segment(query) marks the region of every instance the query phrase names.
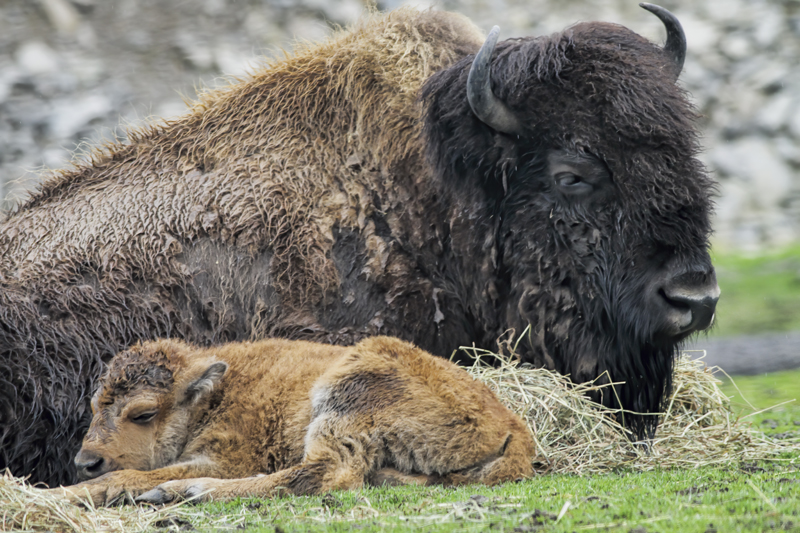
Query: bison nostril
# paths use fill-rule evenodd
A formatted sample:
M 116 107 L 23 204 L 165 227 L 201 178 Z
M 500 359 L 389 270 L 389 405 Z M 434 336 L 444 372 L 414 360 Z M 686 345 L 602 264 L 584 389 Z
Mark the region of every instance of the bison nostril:
M 676 333 L 685 334 L 705 329 L 711 325 L 719 297 L 719 289 L 715 282 L 712 286 L 696 289 L 678 288 L 662 289 L 660 294 L 673 310 L 671 319 L 676 327 Z

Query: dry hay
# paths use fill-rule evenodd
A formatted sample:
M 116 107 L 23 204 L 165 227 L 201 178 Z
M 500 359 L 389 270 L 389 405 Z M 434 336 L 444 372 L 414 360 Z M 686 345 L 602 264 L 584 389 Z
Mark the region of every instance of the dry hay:
M 23 479 L 14 477 L 7 472 L 0 477 L 0 531 L 13 531 L 17 532 L 36 531 L 71 532 L 79 533 L 90 532 L 126 532 L 143 531 L 172 524 L 188 523 L 188 517 L 192 511 L 181 504 L 173 505 L 158 509 L 152 507 L 142 508 L 130 506 L 105 508 L 89 508 L 72 504 L 60 497 L 26 483 Z
M 734 416 L 729 400 L 719 389 L 719 382 L 705 364 L 682 355 L 676 363 L 674 386 L 651 447 L 632 445 L 618 421 L 625 413 L 599 406 L 588 399 L 586 394 L 601 389 L 612 390 L 613 385 L 572 384 L 569 379 L 554 372 L 516 364 L 511 357 L 470 348 L 469 353 L 477 358 L 468 373 L 484 382 L 513 410 L 526 420 L 537 442 L 537 466 L 549 472 L 583 475 L 601 473 L 624 467 L 636 470 L 651 470 L 656 468 L 687 467 L 777 458 L 781 453 L 796 447 L 798 443 L 771 439 Z M 0 480 L 0 531 L 76 531 L 129 532 L 146 530 L 172 523 L 186 523 L 201 510 L 172 506 L 161 509 L 126 507 L 93 509 L 73 505 L 6 473 Z M 500 366 L 491 366 L 487 361 L 499 356 Z
M 621 423 L 626 411 L 604 408 L 588 399 L 590 392 L 604 390 L 605 394 L 613 393 L 615 383 L 600 385 L 595 383 L 573 384 L 568 378 L 555 372 L 517 364 L 512 355 L 500 355 L 472 348 L 461 348 L 477 359 L 468 371 L 473 377 L 486 383 L 506 405 L 525 420 L 532 432 L 537 445 L 537 466 L 549 472 L 582 475 L 606 472 L 625 467 L 640 471 L 652 470 L 656 468 L 691 467 L 759 460 L 778 459 L 781 454 L 797 448 L 796 439 L 778 440 L 765 435 L 731 412 L 730 399 L 719 389 L 720 382 L 714 375 L 718 367 L 707 368 L 703 362 L 681 353 L 676 362 L 673 388 L 651 446 L 631 444 Z M 501 361 L 499 367 L 488 364 L 489 359 L 495 362 Z

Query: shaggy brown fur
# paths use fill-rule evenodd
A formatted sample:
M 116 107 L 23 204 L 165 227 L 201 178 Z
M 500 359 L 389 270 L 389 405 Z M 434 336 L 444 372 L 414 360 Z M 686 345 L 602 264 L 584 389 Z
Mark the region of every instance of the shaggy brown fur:
M 94 479 L 62 490 L 76 499 L 88 494 L 95 505 L 107 504 L 126 495 L 132 499 L 166 481 L 179 480 L 146 495 L 147 501 L 164 501 L 176 493 L 187 498 L 212 489 L 212 499 L 228 499 L 239 495 L 308 494 L 387 483 L 493 484 L 531 476 L 534 447 L 531 435 L 522 421 L 499 402 L 489 389 L 452 363 L 435 357 L 401 340 L 376 336 L 349 348 L 299 341 L 271 340 L 199 349 L 173 339 L 147 342 L 120 353 L 112 361 L 92 401 L 94 418 L 76 460 L 81 476 Z M 270 475 L 225 481 L 193 477 L 242 478 L 259 474 Z
M 430 280 L 420 276 L 407 249 L 442 247 L 443 230 L 415 223 L 435 207 L 420 141 L 418 91 L 426 77 L 478 48 L 483 36 L 466 18 L 452 14 L 403 10 L 383 16 L 373 14 L 325 43 L 298 50 L 290 60 L 273 63 L 245 81 L 202 95 L 184 117 L 129 132 L 130 143 L 95 152 L 90 161 L 47 179 L 38 192 L 0 226 L 0 364 L 9 371 L 0 376 L 0 468 L 54 484 L 75 481 L 71 462 L 90 419 L 88 401 L 103 364 L 122 348 L 147 338 L 178 337 L 201 343 L 283 336 L 348 344 L 368 335 L 386 333 L 413 339 L 436 338 L 434 287 Z M 347 324 L 326 324 L 325 305 L 345 299 Z M 446 354 L 471 339 L 465 334 L 458 342 L 439 342 L 437 353 Z M 349 273 L 374 287 L 343 286 L 342 277 Z M 429 309 L 429 317 L 417 317 L 419 307 Z

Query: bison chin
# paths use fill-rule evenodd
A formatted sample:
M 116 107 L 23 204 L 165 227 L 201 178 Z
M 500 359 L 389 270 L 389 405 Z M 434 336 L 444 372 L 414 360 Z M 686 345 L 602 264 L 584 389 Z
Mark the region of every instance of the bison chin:
M 625 409 L 616 417 L 630 433 L 632 440 L 645 441 L 653 439 L 663 407 L 672 387 L 674 361 L 679 345 L 674 343 L 627 345 L 623 341 L 614 347 L 610 346 L 602 352 L 598 366 L 602 373 L 599 383 L 623 383 L 608 387 L 595 394 L 594 400 L 607 407 Z
M 603 264 L 599 261 L 585 261 L 595 265 L 595 275 L 575 276 L 564 270 L 552 270 L 546 283 L 528 274 L 528 278 L 513 285 L 507 314 L 516 331 L 527 331 L 518 353 L 522 361 L 552 369 L 569 376 L 576 383 L 595 381 L 599 384 L 613 384 L 595 393 L 592 399 L 606 407 L 624 410 L 617 416 L 633 440 L 645 441 L 653 437 L 671 389 L 675 358 L 684 341 L 692 334 L 711 326 L 719 293 L 714 270 L 706 253 L 699 253 L 692 259 L 679 260 L 678 254 L 664 261 L 657 254 L 652 261 L 639 260 L 640 270 L 624 269 L 618 264 Z M 631 265 L 632 259 L 622 254 L 602 253 L 603 242 L 591 257 L 621 257 Z M 553 247 L 549 257 L 561 255 Z
M 665 400 L 671 390 L 674 360 L 681 343 L 676 341 L 654 342 L 637 341 L 631 337 L 612 333 L 616 328 L 610 324 L 608 329 L 591 331 L 584 323 L 574 323 L 564 335 L 556 335 L 557 330 L 542 331 L 534 317 L 529 317 L 531 326 L 526 331 L 526 338 L 519 346 L 518 354 L 522 361 L 552 369 L 569 376 L 575 384 L 593 381 L 599 385 L 614 383 L 590 395 L 592 400 L 608 408 L 624 410 L 617 415 L 617 420 L 629 431 L 631 440 L 644 441 L 653 438 Z

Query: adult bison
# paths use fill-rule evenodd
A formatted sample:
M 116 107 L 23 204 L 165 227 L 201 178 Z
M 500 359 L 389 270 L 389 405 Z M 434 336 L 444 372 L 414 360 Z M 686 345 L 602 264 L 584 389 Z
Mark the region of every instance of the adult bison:
M 625 384 L 599 400 L 641 413 L 657 412 L 669 387 L 673 355 L 683 338 L 711 323 L 718 290 L 707 250 L 713 185 L 699 162 L 694 110 L 675 81 L 683 63 L 685 41 L 677 19 L 659 7 L 643 5 L 664 20 L 669 36 L 663 49 L 619 25 L 585 22 L 548 37 L 513 39 L 495 45 L 496 31 L 486 40 L 466 18 L 446 13 L 405 9 L 384 15 L 371 15 L 321 45 L 310 46 L 232 86 L 203 94 L 184 117 L 129 132 L 129 142 L 97 149 L 88 161 L 49 177 L 39 190 L 2 223 L 0 271 L 0 466 L 50 484 L 75 481 L 73 458 L 90 420 L 89 399 L 105 362 L 122 348 L 144 338 L 177 337 L 201 344 L 273 336 L 349 344 L 373 334 L 396 335 L 445 357 L 464 343 L 491 348 L 504 331 L 530 329 L 519 349 L 523 360 L 586 380 L 601 376 Z M 638 438 L 652 435 L 657 417 L 628 415 L 624 421 Z

